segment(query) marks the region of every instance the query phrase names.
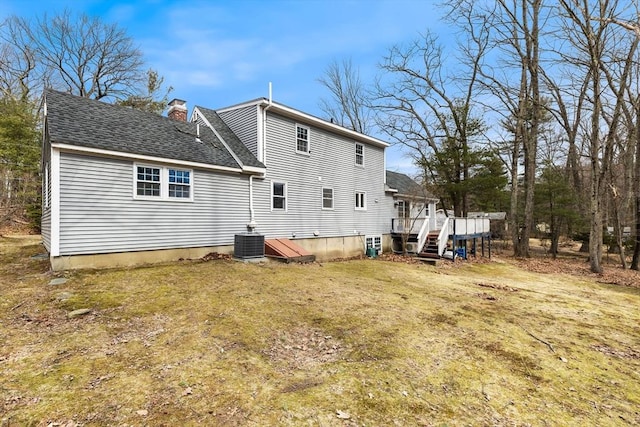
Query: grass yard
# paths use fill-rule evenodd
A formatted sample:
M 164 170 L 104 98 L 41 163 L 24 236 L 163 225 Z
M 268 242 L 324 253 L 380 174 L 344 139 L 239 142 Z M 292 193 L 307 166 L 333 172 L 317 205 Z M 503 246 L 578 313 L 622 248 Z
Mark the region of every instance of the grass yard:
M 628 285 L 602 283 L 603 276 L 574 273 L 584 268 L 584 261 L 537 262 L 554 273 L 537 272 L 508 258 L 495 257 L 491 262 L 447 263 L 438 267 L 377 259 L 302 265 L 248 264 L 226 260 L 190 261 L 151 267 L 51 274 L 46 260 L 31 257 L 44 251 L 35 237 L 0 238 L 0 426 L 174 426 L 197 425 L 246 426 L 455 426 L 459 425 L 618 426 L 640 425 L 640 290 L 638 273 L 625 271 Z M 70 317 L 70 312 L 88 308 L 88 313 Z

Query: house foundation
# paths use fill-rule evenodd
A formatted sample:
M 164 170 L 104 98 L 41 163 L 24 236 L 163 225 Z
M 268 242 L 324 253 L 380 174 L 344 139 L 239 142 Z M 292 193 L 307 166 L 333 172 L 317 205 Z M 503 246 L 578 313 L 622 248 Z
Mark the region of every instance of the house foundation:
M 212 252 L 224 254 L 233 255 L 234 251 L 233 245 L 190 248 L 184 248 L 100 254 L 49 257 L 53 271 L 58 271 L 80 269 L 90 269 L 128 267 L 177 261 L 187 259 L 199 259 Z M 292 239 L 295 243 L 316 256 L 316 261 L 329 261 L 334 259 L 355 257 L 365 254 L 364 236 L 358 235 L 356 236 L 332 237 L 320 237 L 296 239 Z M 382 235 L 383 252 L 391 251 L 391 235 Z

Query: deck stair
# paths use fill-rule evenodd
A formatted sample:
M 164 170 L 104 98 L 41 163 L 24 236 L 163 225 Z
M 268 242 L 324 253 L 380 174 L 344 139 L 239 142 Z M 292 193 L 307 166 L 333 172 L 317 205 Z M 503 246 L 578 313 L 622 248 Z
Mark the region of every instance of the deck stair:
M 265 257 L 280 259 L 288 263 L 293 262 L 298 262 L 302 263 L 315 261 L 315 256 L 289 239 L 284 238 L 272 239 L 265 240 Z
M 427 236 L 425 243 L 423 247 L 417 255 L 420 258 L 424 258 L 437 259 L 442 255 L 438 253 L 438 241 L 440 230 L 432 230 Z

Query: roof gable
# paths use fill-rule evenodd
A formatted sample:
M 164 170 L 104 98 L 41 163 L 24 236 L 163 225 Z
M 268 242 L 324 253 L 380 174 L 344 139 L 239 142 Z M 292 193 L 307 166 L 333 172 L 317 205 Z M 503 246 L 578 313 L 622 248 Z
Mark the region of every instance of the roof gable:
M 251 152 L 241 141 L 238 137 L 215 111 L 204 107 L 196 106 L 194 110 L 204 117 L 220 136 L 233 152 L 244 166 L 265 167 Z
M 156 114 L 110 104 L 53 90 L 46 90 L 45 97 L 47 130 L 51 143 L 58 143 L 93 149 L 112 151 L 133 155 L 140 155 L 240 169 L 240 166 L 221 141 L 208 129 L 198 129 L 196 124 L 173 120 Z

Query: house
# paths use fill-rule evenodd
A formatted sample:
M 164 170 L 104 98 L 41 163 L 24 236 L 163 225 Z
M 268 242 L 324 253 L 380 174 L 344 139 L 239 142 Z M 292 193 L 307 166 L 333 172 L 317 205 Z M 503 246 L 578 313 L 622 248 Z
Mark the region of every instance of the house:
M 399 175 L 385 172 L 385 142 L 356 132 L 264 98 L 216 110 L 196 106 L 187 122 L 187 104 L 181 100 L 171 101 L 168 117 L 47 90 L 43 100 L 43 201 L 42 236 L 54 269 L 116 266 L 201 257 L 210 252 L 233 253 L 234 236 L 250 231 L 270 238 L 289 238 L 321 260 L 363 254 L 368 246 L 387 251 L 391 245 L 392 224 L 401 203 L 407 201 L 405 190 L 396 188 Z
M 396 215 L 392 220 L 391 234 L 393 251 L 399 253 L 407 252 L 416 253 L 420 251 L 424 245 L 427 234 L 437 229 L 436 218 L 436 205 L 438 201 L 435 197 L 428 193 L 423 186 L 419 185 L 412 179 L 404 174 L 386 170 L 386 183 L 388 188 L 393 189 L 394 207 L 397 211 Z

